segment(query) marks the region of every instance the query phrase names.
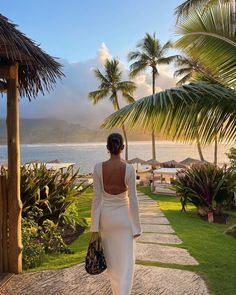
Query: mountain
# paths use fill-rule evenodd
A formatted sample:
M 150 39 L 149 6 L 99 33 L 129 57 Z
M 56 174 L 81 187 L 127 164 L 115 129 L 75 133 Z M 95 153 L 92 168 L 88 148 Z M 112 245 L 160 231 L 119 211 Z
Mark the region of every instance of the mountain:
M 98 142 L 105 141 L 107 136 L 112 131 L 106 131 L 101 129 L 95 130 L 90 129 L 80 125 L 76 124 L 69 123 L 64 120 L 58 119 L 53 119 L 44 118 L 40 119 L 20 119 L 20 135 L 21 143 L 29 144 L 44 143 L 77 143 L 94 142 Z M 130 140 L 137 141 L 150 140 L 150 135 L 137 132 L 128 133 L 128 139 Z M 6 144 L 7 141 L 6 136 L 6 123 L 4 119 L 0 119 L 0 144 Z M 121 132 L 122 131 L 116 130 L 112 130 L 115 131 Z

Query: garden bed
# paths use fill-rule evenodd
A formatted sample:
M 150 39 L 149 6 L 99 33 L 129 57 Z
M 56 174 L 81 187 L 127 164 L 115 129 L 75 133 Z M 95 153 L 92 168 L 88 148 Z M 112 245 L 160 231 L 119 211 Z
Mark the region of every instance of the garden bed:
M 229 222 L 229 218 L 230 218 L 229 214 L 221 213 L 223 214 L 218 215 L 220 214 L 214 214 L 213 217 L 213 221 L 214 219 L 213 223 L 223 224 L 227 224 Z M 203 220 L 208 222 L 208 217 L 207 215 L 203 216 L 199 214 L 197 215 Z
M 62 235 L 63 240 L 66 245 L 69 245 L 73 243 L 79 236 L 80 235 L 85 231 L 85 228 L 79 224 L 77 224 L 74 229 L 73 227 L 69 225 L 65 225 L 63 226 L 64 232 Z

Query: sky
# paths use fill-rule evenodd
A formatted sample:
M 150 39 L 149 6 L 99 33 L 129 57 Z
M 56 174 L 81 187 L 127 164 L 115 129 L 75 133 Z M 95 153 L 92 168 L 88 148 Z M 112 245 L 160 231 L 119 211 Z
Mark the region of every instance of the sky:
M 67 76 L 62 81 L 58 81 L 55 90 L 44 96 L 40 95 L 36 99 L 29 103 L 25 97 L 20 100 L 20 111 L 21 117 L 55 117 L 93 127 L 101 123 L 102 119 L 112 112 L 112 106 L 106 101 L 94 107 L 88 100 L 87 95 L 89 91 L 95 90 L 98 85 L 93 74 L 93 69 L 97 67 L 102 68 L 105 58 L 117 57 L 121 62 L 120 67 L 124 73 L 123 77 L 128 80 L 128 68 L 127 55 L 130 50 L 134 50 L 137 42 L 143 38 L 146 32 L 155 33 L 162 44 L 175 37 L 174 30 L 175 21 L 174 10 L 183 1 L 179 0 L 109 0 L 66 0 L 43 0 L 39 1 L 27 0 L 9 0 L 0 2 L 1 13 L 17 24 L 19 29 L 38 44 L 44 50 L 51 55 L 58 58 L 63 65 L 63 70 Z M 151 83 L 150 74 L 146 72 L 139 75 L 136 80 L 138 88 L 135 99 L 148 95 L 151 90 Z M 174 86 L 171 69 L 167 67 L 160 67 L 160 76 L 157 81 L 157 91 Z M 0 98 L 0 118 L 5 116 L 5 99 Z

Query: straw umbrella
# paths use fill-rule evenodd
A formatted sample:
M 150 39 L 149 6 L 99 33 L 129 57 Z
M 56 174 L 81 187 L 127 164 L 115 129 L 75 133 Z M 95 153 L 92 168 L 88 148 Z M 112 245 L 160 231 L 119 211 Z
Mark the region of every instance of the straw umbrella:
M 145 162 L 145 161 L 141 159 L 136 157 L 137 158 L 134 158 L 130 160 L 126 161 L 129 163 L 133 164 L 137 164 L 137 172 L 138 170 L 138 164 L 144 164 Z
M 181 164 L 185 166 L 191 166 L 197 164 L 201 164 L 199 165 L 203 164 L 208 163 L 207 161 L 203 161 L 196 159 L 188 157 L 188 158 L 183 159 L 185 160 L 180 161 L 180 165 Z
M 163 167 L 168 167 L 181 168 L 185 168 L 185 165 L 182 164 L 174 160 L 169 160 L 171 161 L 162 162 L 161 165 Z
M 21 229 L 21 210 L 20 187 L 20 153 L 19 130 L 19 114 L 18 95 L 26 97 L 30 100 L 38 95 L 39 92 L 44 93 L 51 90 L 56 82 L 63 74 L 61 70 L 61 65 L 53 58 L 47 54 L 37 45 L 20 31 L 16 29 L 16 25 L 11 22 L 1 14 L 0 17 L 0 92 L 7 92 L 7 134 L 8 156 L 7 199 L 7 203 L 11 205 L 7 207 L 8 212 L 2 212 L 7 219 L 8 227 L 8 252 L 6 249 L 6 245 L 0 249 L 5 251 L 5 259 L 9 260 L 3 266 L 0 262 L 0 271 L 19 273 L 22 271 L 22 252 Z M 0 185 L 3 189 L 5 179 L 1 178 Z M 4 199 L 1 200 L 2 190 L 0 190 L 0 204 Z
M 158 161 L 154 159 L 151 159 L 146 161 L 142 164 L 144 164 L 151 165 L 153 168 L 161 165 L 162 164 Z

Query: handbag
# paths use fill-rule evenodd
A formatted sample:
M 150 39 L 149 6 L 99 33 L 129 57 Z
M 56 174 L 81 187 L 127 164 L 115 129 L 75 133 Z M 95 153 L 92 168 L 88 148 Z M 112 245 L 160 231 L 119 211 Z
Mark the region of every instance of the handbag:
M 101 237 L 99 236 L 94 240 L 90 240 L 89 244 L 85 261 L 85 269 L 88 274 L 95 275 L 99 274 L 106 270 L 107 267 L 105 258 L 103 250 L 102 245 Z

